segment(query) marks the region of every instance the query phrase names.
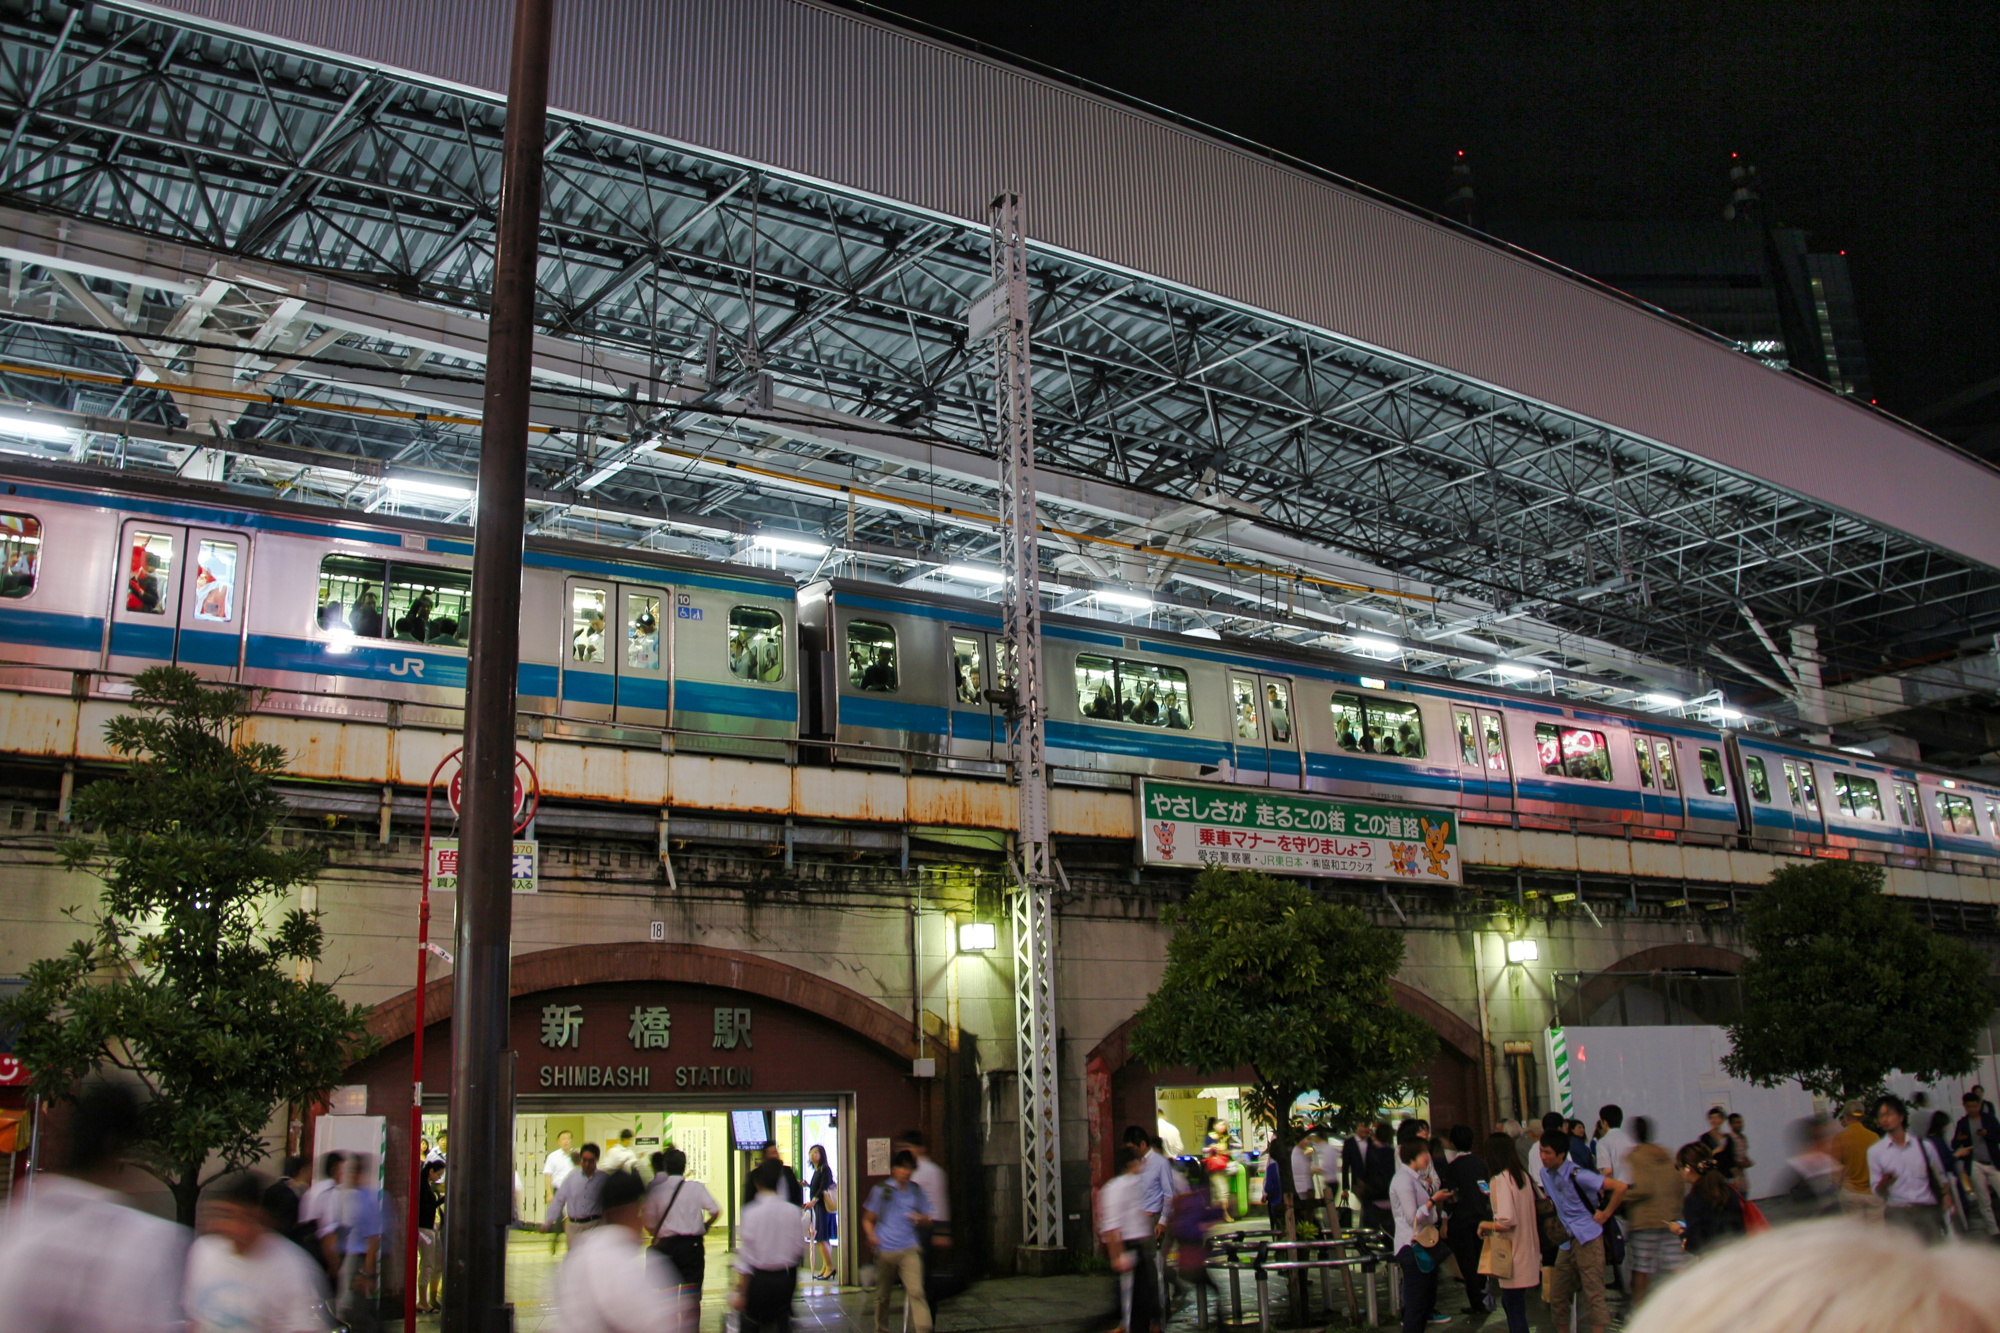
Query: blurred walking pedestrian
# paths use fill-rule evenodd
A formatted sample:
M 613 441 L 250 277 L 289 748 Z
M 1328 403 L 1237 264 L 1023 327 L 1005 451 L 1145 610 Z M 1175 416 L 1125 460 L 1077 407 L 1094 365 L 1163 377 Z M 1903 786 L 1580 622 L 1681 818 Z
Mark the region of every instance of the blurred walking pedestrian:
M 1833 1154 L 1834 1126 L 1825 1118 L 1815 1115 L 1797 1120 L 1790 1130 L 1797 1151 L 1786 1162 L 1779 1179 L 1780 1191 L 1807 1216 L 1830 1215 L 1839 1212 L 1844 1166 Z
M 1625 1220 L 1630 1229 L 1627 1248 L 1633 1270 L 1631 1295 L 1634 1306 L 1647 1296 L 1654 1274 L 1669 1275 L 1681 1267 L 1686 1256 L 1680 1239 L 1668 1225 L 1681 1217 L 1687 1185 L 1674 1161 L 1663 1147 L 1654 1142 L 1651 1121 L 1646 1117 L 1635 1117 L 1632 1123 L 1633 1145 L 1624 1155 L 1624 1169 L 1629 1173 Z
M 334 1201 L 345 1171 L 346 1153 L 335 1149 L 324 1154 L 319 1158 L 321 1175 L 309 1186 L 301 1197 L 298 1216 L 299 1231 L 310 1238 L 302 1241 L 320 1262 L 330 1284 L 338 1284 L 340 1257 L 337 1241 L 338 1220 L 333 1211 Z
M 1126 1333 L 1152 1333 L 1159 1325 L 1157 1291 L 1151 1270 L 1141 1257 L 1140 1242 L 1152 1235 L 1152 1224 L 1143 1207 L 1143 1155 L 1129 1145 L 1119 1148 L 1116 1173 L 1097 1191 L 1095 1230 L 1118 1281 L 1118 1329 Z M 875 1333 L 886 1333 L 886 1285 L 878 1285 L 878 1315 Z M 885 1282 L 878 1271 L 878 1283 Z
M 599 1150 L 595 1143 L 585 1143 L 579 1151 L 577 1169 L 566 1176 L 548 1202 L 543 1229 L 554 1231 L 560 1221 L 568 1242 L 573 1246 L 579 1235 L 602 1224 L 604 1211 L 602 1195 L 610 1174 L 598 1170 Z
M 753 1333 L 789 1333 L 797 1277 L 805 1252 L 802 1210 L 781 1193 L 785 1184 L 783 1163 L 767 1159 L 750 1174 L 755 1195 L 742 1214 L 737 1228 L 736 1271 L 740 1280 L 730 1302 L 741 1315 L 743 1328 Z
M 571 1232 L 568 1251 L 552 1284 L 557 1327 L 564 1333 L 687 1333 L 695 1327 L 678 1292 L 679 1276 L 656 1249 L 641 1250 L 641 1204 L 647 1188 L 634 1172 L 602 1172 L 594 1195 L 601 1210 L 599 1225 Z
M 1541 1282 L 1541 1249 L 1533 1191 L 1514 1136 L 1503 1131 L 1489 1136 L 1485 1153 L 1491 1173 L 1487 1182 L 1491 1217 L 1476 1228 L 1485 1236 L 1479 1268 L 1490 1272 L 1499 1289 L 1499 1303 L 1507 1318 L 1509 1333 L 1530 1333 L 1525 1295 Z
M 317 1227 L 309 1220 L 301 1221 L 301 1205 L 312 1184 L 312 1162 L 309 1156 L 296 1154 L 285 1157 L 283 1175 L 268 1186 L 262 1202 L 275 1232 L 298 1245 L 317 1260 L 320 1252 L 317 1242 Z
M 339 1276 L 335 1291 L 335 1313 L 350 1333 L 375 1333 L 379 1328 L 380 1268 L 384 1222 L 381 1192 L 375 1185 L 374 1159 L 366 1154 L 351 1154 L 342 1165 L 341 1185 L 333 1193 L 329 1205 L 340 1262 Z
M 199 1203 L 197 1228 L 200 1234 L 189 1250 L 186 1273 L 185 1304 L 189 1333 L 322 1333 L 327 1328 L 324 1274 L 306 1251 L 274 1230 L 264 1202 L 269 1186 L 251 1172 L 239 1172 L 219 1179 L 204 1190 Z
M 181 1228 L 133 1207 L 130 1192 L 136 1174 L 121 1157 L 141 1134 L 141 1108 L 137 1095 L 125 1086 L 98 1082 L 88 1084 L 71 1110 L 67 1157 L 61 1169 L 34 1176 L 27 1201 L 14 1207 L 0 1236 L 0 1325 L 10 1333 L 78 1333 L 113 1330 L 123 1333 L 175 1333 L 182 1323 L 181 1298 L 187 1236 Z

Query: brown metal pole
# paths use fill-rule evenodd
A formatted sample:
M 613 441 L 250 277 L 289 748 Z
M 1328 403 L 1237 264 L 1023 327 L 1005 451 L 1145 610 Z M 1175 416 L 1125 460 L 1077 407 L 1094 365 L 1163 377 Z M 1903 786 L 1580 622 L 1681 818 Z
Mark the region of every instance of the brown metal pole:
M 513 1204 L 509 1000 L 515 731 L 529 401 L 553 0 L 516 0 L 483 410 L 463 766 L 458 952 L 455 960 L 450 1117 L 452 1152 L 447 1173 L 445 1330 L 449 1333 L 507 1333 L 513 1322 L 505 1297 L 506 1245 Z

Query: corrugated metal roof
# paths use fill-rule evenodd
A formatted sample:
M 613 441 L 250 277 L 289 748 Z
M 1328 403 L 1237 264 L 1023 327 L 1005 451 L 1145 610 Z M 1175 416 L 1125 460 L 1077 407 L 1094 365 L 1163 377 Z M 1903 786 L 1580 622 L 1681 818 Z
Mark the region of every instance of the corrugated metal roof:
M 1050 80 L 859 17 L 794 0 L 565 0 L 553 76 L 554 102 L 575 113 L 956 218 L 977 221 L 997 188 L 1020 189 L 1037 242 L 1363 342 L 1739 471 L 2000 568 L 2000 473 L 1893 421 L 1521 257 L 1233 145 Z M 165 0 L 161 8 L 495 93 L 503 87 L 506 32 L 499 5 L 456 0 L 419 4 L 364 0 Z

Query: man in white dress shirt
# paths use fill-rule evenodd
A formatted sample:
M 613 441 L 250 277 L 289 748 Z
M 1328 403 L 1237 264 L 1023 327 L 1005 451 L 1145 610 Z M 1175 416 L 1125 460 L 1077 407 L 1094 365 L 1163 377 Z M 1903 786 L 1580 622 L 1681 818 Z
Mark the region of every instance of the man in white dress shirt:
M 642 1250 L 641 1206 L 646 1187 L 634 1172 L 592 1173 L 599 1178 L 598 1197 L 602 1211 L 602 1224 L 575 1234 L 553 1285 L 556 1326 L 565 1333 L 690 1333 L 694 1326 L 686 1303 L 677 1297 L 678 1276 L 668 1261 L 654 1250 Z
M 168 1333 L 181 1327 L 181 1286 L 187 1239 L 181 1228 L 134 1208 L 122 1189 L 131 1177 L 120 1156 L 141 1131 L 138 1096 L 124 1086 L 100 1083 L 87 1086 L 72 1113 L 69 1156 L 64 1171 L 36 1176 L 28 1202 L 14 1209 L 0 1237 L 0 1325 L 10 1333 L 67 1333 L 71 1330 L 117 1330 L 121 1333 Z
M 1946 1238 L 1949 1228 L 1946 1218 L 1955 1206 L 1948 1182 L 1948 1169 L 1925 1140 L 1907 1133 L 1907 1108 L 1900 1098 L 1888 1094 L 1877 1101 L 1876 1120 L 1884 1135 L 1868 1148 L 1866 1156 L 1872 1190 L 1886 1201 L 1886 1218 L 1890 1225 L 1905 1227 L 1932 1241 Z
M 783 1164 L 767 1159 L 750 1176 L 756 1194 L 744 1210 L 737 1230 L 736 1271 L 740 1277 L 730 1305 L 741 1313 L 745 1333 L 789 1333 L 797 1273 L 805 1253 L 803 1211 L 779 1192 L 783 1182 Z
M 616 1140 L 603 1154 L 601 1169 L 608 1172 L 625 1171 L 638 1172 L 640 1161 L 635 1145 L 635 1135 L 632 1129 L 626 1128 L 621 1130 Z
M 671 1262 L 698 1309 L 705 1272 L 704 1234 L 720 1215 L 719 1205 L 704 1183 L 686 1178 L 686 1154 L 675 1147 L 653 1154 L 654 1175 L 642 1208 L 642 1225 L 655 1238 L 651 1246 Z
M 568 1176 L 552 1196 L 547 1208 L 544 1230 L 554 1230 L 560 1220 L 570 1244 L 574 1245 L 578 1235 L 602 1224 L 603 1212 L 602 1193 L 611 1174 L 597 1171 L 599 1153 L 596 1143 L 585 1143 L 579 1153 L 578 1169 Z
M 547 1186 L 547 1197 L 552 1199 L 562 1183 L 576 1167 L 576 1155 L 572 1148 L 572 1133 L 566 1130 L 558 1134 L 556 1147 L 549 1154 L 545 1161 L 543 1172 Z M 550 1245 L 551 1254 L 555 1253 L 560 1243 L 560 1235 L 552 1235 Z

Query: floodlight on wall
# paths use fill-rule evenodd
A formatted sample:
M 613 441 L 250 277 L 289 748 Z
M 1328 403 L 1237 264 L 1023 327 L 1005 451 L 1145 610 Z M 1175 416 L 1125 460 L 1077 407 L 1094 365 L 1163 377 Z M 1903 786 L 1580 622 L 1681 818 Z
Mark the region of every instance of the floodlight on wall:
M 1506 947 L 1506 955 L 1508 964 L 1523 964 L 1535 962 L 1539 957 L 1539 945 L 1534 939 L 1518 939 L 1508 941 Z
M 958 946 L 960 953 L 989 952 L 997 949 L 997 926 L 989 922 L 967 922 L 958 926 Z

